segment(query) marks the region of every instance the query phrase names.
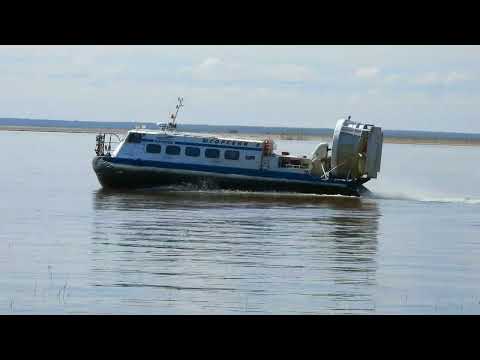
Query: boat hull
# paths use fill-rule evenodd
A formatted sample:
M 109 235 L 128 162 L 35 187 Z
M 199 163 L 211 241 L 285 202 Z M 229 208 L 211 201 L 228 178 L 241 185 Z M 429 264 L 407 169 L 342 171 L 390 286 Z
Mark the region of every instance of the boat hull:
M 96 156 L 92 162 L 93 168 L 102 187 L 124 189 L 170 186 L 185 186 L 203 189 L 220 189 L 254 191 L 268 191 L 291 192 L 323 194 L 336 194 L 354 196 L 358 196 L 367 189 L 360 184 L 328 180 L 311 182 L 265 177 L 239 175 L 235 174 L 210 172 L 173 168 L 156 167 L 150 166 L 139 160 L 133 161 L 128 164 L 115 162 L 114 158 L 103 156 Z

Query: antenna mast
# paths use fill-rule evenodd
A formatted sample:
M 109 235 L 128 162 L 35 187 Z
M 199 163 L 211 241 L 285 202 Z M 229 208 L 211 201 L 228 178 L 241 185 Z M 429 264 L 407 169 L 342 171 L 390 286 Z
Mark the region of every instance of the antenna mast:
M 183 107 L 183 97 L 178 97 L 178 103 L 176 106 L 176 110 L 175 114 L 171 114 L 170 118 L 171 116 L 172 121 L 169 125 L 174 128 L 176 128 L 176 126 L 175 122 L 178 115 L 178 113 L 181 107 Z

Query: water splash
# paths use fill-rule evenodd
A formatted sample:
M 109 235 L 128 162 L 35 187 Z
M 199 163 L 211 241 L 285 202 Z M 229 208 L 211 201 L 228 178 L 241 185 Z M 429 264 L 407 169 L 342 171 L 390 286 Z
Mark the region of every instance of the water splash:
M 447 196 L 449 197 L 421 194 L 409 194 L 389 192 L 373 192 L 367 195 L 368 198 L 376 199 L 391 200 L 410 201 L 421 202 L 444 203 L 459 203 L 463 204 L 476 205 L 480 204 L 480 200 L 479 198 Z
M 326 198 L 327 199 L 333 199 L 337 198 L 342 199 L 358 199 L 358 196 L 350 196 L 338 194 L 333 195 L 329 194 L 302 193 L 279 191 L 255 191 L 237 190 L 215 189 L 204 188 L 193 185 L 170 185 L 172 186 L 148 187 L 150 188 L 134 189 L 129 191 L 133 193 L 164 193 L 198 194 L 213 195 L 239 197 L 243 196 L 263 198 L 264 197 L 289 198 L 316 199 Z

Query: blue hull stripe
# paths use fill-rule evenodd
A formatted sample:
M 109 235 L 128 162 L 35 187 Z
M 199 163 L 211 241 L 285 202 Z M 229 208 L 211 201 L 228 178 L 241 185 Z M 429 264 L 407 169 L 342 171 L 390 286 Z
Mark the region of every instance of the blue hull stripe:
M 216 166 L 193 164 L 179 163 L 145 160 L 138 160 L 114 157 L 107 158 L 102 158 L 108 162 L 143 167 L 152 167 L 196 171 L 208 172 L 222 174 L 241 175 L 274 179 L 282 179 L 304 181 L 310 182 L 316 184 L 326 184 L 347 185 L 346 181 L 325 180 L 318 177 L 307 174 L 297 174 L 266 170 L 247 169 L 221 166 Z

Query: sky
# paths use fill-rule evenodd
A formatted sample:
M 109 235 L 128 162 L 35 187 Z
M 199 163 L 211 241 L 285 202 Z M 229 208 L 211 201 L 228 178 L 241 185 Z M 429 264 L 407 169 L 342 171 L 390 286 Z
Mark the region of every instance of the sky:
M 178 122 L 192 124 L 276 126 L 333 128 L 337 119 L 351 115 L 353 120 L 374 124 L 389 129 L 470 132 L 480 133 L 480 46 L 367 46 L 363 45 L 345 46 L 200 46 L 0 46 L 0 118 L 16 118 L 103 121 L 166 122 L 180 95 L 184 98 L 184 105 L 178 117 Z

